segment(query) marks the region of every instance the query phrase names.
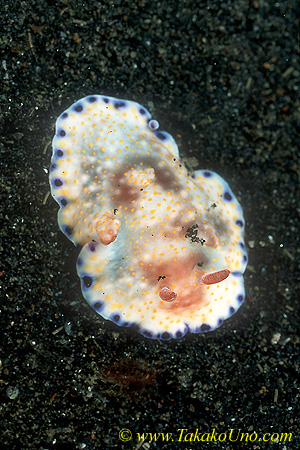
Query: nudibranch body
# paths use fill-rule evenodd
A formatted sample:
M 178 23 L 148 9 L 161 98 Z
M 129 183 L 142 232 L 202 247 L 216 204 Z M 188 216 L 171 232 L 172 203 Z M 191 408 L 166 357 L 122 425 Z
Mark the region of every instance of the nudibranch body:
M 163 339 L 180 338 L 189 330 L 193 333 L 203 332 L 215 329 L 239 308 L 244 299 L 243 273 L 248 261 L 243 239 L 244 221 L 241 207 L 225 181 L 213 171 L 199 169 L 190 177 L 180 161 L 177 145 L 171 135 L 161 131 L 146 109 L 137 103 L 105 96 L 92 95 L 78 101 L 57 118 L 50 175 L 51 194 L 60 206 L 58 217 L 59 228 L 76 245 L 83 246 L 77 260 L 77 272 L 81 282 L 83 296 L 96 312 L 122 326 L 135 325 L 138 331 L 147 337 Z

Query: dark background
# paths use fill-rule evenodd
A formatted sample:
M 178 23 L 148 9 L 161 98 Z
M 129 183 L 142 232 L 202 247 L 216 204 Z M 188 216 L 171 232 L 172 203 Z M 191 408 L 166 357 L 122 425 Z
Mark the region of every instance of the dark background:
M 203 448 L 296 449 L 300 447 L 299 428 L 299 159 L 299 7 L 296 1 L 253 0 L 199 1 L 193 0 L 129 1 L 8 1 L 0 0 L 1 12 L 1 92 L 0 150 L 1 154 L 1 259 L 0 448 L 13 450 L 34 449 L 178 449 Z M 250 262 L 245 274 L 246 300 L 241 309 L 218 330 L 206 335 L 188 335 L 178 341 L 163 342 L 147 340 L 134 332 L 103 320 L 90 309 L 82 297 L 75 267 L 78 250 L 60 233 L 56 219 L 58 206 L 48 194 L 48 170 L 51 154 L 51 141 L 57 116 L 75 101 L 88 94 L 103 94 L 137 101 L 150 110 L 162 129 L 172 134 L 178 143 L 182 157 L 194 168 L 215 170 L 227 181 L 243 206 L 246 222 L 246 242 Z M 292 433 L 292 442 L 233 442 L 228 439 L 217 443 L 177 442 L 182 427 L 191 433 L 240 431 L 246 433 Z M 139 442 L 137 433 L 172 432 L 174 441 Z M 121 428 L 131 429 L 133 440 L 122 443 L 118 436 Z

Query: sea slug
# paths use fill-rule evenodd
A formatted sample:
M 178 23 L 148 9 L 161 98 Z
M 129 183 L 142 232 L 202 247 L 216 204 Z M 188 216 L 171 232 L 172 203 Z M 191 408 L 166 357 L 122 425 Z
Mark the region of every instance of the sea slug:
M 56 123 L 50 172 L 51 194 L 59 205 L 58 222 L 61 231 L 76 245 L 82 246 L 77 262 L 77 273 L 81 280 L 82 293 L 86 300 L 97 313 L 121 326 L 134 326 L 143 336 L 160 339 L 181 338 L 189 330 L 193 333 L 210 331 L 220 326 L 224 320 L 237 311 L 245 297 L 243 276 L 247 263 L 247 255 L 243 239 L 244 223 L 242 208 L 226 182 L 217 174 L 209 170 L 197 170 L 190 177 L 179 159 L 178 147 L 170 134 L 160 130 L 158 122 L 152 119 L 148 110 L 136 102 L 100 95 L 91 95 L 78 101 L 59 116 Z

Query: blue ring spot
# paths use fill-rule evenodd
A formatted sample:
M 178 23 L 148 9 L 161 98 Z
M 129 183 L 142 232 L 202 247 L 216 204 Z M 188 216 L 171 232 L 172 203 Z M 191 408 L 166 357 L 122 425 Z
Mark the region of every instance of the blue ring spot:
M 202 333 L 210 331 L 211 327 L 207 324 L 203 323 L 205 324 L 202 324 L 200 328 L 200 332 L 204 332 Z
M 243 221 L 239 219 L 235 221 L 235 224 L 241 227 L 243 227 Z
M 239 244 L 242 249 L 245 249 L 245 246 L 243 242 L 240 242 Z
M 177 331 L 175 335 L 176 335 L 176 339 L 177 337 L 178 339 L 182 337 L 183 335 L 181 331 Z
M 63 156 L 64 154 L 64 153 L 61 149 L 57 149 L 56 152 L 57 157 L 59 157 L 59 158 Z
M 66 112 L 64 112 L 61 116 L 62 119 L 64 119 L 68 117 L 68 113 Z
M 240 277 L 242 274 L 239 272 L 234 272 L 236 271 L 232 272 L 231 273 L 232 276 Z
M 140 107 L 139 113 L 140 111 L 140 114 L 145 115 L 143 114 L 147 114 L 146 113 L 145 109 L 141 108 Z
M 66 131 L 64 129 L 60 129 L 58 134 L 60 135 L 58 136 L 65 137 L 66 135 Z
M 212 173 L 209 171 L 204 171 L 203 173 L 203 177 L 204 176 L 208 178 L 212 176 Z
M 100 311 L 100 309 L 104 308 L 103 307 L 103 303 L 100 301 L 96 301 L 93 306 L 95 310 Z
M 69 236 L 71 236 L 73 232 L 73 228 L 69 226 L 65 226 L 64 228 L 63 226 L 63 230 L 65 233 L 66 234 Z
M 64 198 L 60 198 L 59 201 L 62 207 L 64 207 L 68 204 L 68 200 Z
M 118 314 L 114 314 L 116 315 L 112 316 L 112 321 L 115 321 L 113 322 L 118 323 L 120 320 L 120 315 Z
M 240 303 L 243 302 L 244 298 L 245 297 L 241 294 L 237 296 L 237 298 Z
M 82 112 L 83 110 L 83 106 L 80 104 L 78 105 L 73 108 L 74 110 L 74 111 L 78 112 Z
M 51 165 L 50 170 L 54 170 L 56 168 L 56 164 L 55 163 Z
M 223 196 L 224 200 L 228 201 L 232 201 L 233 198 L 231 194 L 227 191 L 223 194 Z
M 124 102 L 115 102 L 114 107 L 117 109 L 121 108 L 126 106 L 126 103 Z
M 246 262 L 248 261 L 247 255 L 244 255 L 243 257 L 243 261 Z
M 218 321 L 219 326 L 223 324 L 223 319 L 220 318 Z
M 93 278 L 89 276 L 86 275 L 82 277 L 83 283 L 85 288 L 87 288 L 87 289 L 91 287 L 93 283 Z
M 91 103 L 93 103 L 97 101 L 97 98 L 93 96 L 92 96 L 88 98 L 88 101 Z
M 78 258 L 77 261 L 77 265 L 80 266 L 81 266 L 83 262 L 81 258 Z
M 105 97 L 102 98 L 102 99 L 106 104 L 109 103 L 109 99 Z
M 166 332 L 163 332 L 160 336 L 161 339 L 163 340 L 167 340 L 171 339 L 171 337 L 170 333 Z
M 230 314 L 233 314 L 235 312 L 235 308 L 234 307 L 230 307 L 229 312 L 230 310 Z
M 61 187 L 63 185 L 63 181 L 58 178 L 57 178 L 55 179 L 54 179 L 52 184 L 53 184 L 54 187 Z
M 156 137 L 157 137 L 161 140 L 163 141 L 167 139 L 167 136 L 163 133 L 159 131 L 156 132 L 155 130 L 155 133 Z

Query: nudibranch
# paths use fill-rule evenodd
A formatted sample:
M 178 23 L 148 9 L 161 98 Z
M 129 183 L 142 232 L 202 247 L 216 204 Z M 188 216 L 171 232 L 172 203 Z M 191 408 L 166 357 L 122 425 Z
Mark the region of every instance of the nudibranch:
M 189 330 L 193 333 L 210 331 L 220 326 L 224 320 L 237 311 L 245 297 L 243 276 L 247 263 L 247 256 L 243 238 L 244 222 L 242 208 L 226 182 L 217 174 L 209 170 L 197 170 L 190 177 L 179 159 L 178 147 L 170 134 L 160 130 L 158 122 L 152 119 L 146 108 L 135 102 L 101 95 L 91 95 L 78 101 L 59 116 L 56 123 L 50 174 L 51 194 L 59 205 L 58 222 L 61 231 L 76 245 L 82 246 L 77 262 L 77 273 L 81 280 L 82 293 L 88 303 L 97 313 L 121 326 L 135 326 L 140 333 L 149 338 L 160 339 L 181 338 Z

